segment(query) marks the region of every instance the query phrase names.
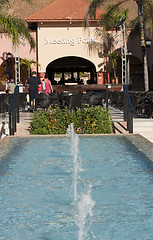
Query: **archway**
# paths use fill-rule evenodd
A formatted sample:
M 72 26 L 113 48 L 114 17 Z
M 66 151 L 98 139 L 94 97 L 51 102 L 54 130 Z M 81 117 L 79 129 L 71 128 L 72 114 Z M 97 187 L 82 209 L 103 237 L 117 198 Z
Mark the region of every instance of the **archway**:
M 131 56 L 127 56 L 127 82 L 129 89 L 129 90 L 138 91 L 144 91 L 144 80 L 143 65 L 142 61 L 137 57 L 133 55 L 129 55 Z M 116 71 L 118 79 L 118 83 L 122 84 L 122 60 L 120 56 L 117 60 L 117 67 Z M 120 49 L 117 49 L 115 52 L 119 54 L 120 54 Z M 112 77 L 112 71 L 111 69 L 110 74 Z
M 129 62 L 130 60 L 130 84 L 129 89 L 135 91 L 144 91 L 144 80 L 143 65 L 141 60 L 135 56 L 131 56 Z
M 90 61 L 86 59 L 80 57 L 68 56 L 69 57 L 65 57 L 59 58 L 49 63 L 46 69 L 46 73 L 47 73 L 50 80 L 51 80 L 52 84 L 57 84 L 56 80 L 55 82 L 55 78 L 58 74 L 60 77 L 60 82 L 57 83 L 59 84 L 71 83 L 82 84 L 83 82 L 83 78 L 85 75 L 88 79 L 87 83 L 92 83 L 90 84 L 96 83 L 97 79 L 96 74 L 96 69 L 94 64 Z
M 143 69 L 143 65 L 140 59 L 135 56 L 129 56 L 131 57 L 127 58 L 127 82 L 129 90 L 138 91 L 144 91 L 144 78 Z M 119 83 L 122 83 L 122 63 L 121 59 L 118 59 L 117 64 L 117 74 L 119 81 Z

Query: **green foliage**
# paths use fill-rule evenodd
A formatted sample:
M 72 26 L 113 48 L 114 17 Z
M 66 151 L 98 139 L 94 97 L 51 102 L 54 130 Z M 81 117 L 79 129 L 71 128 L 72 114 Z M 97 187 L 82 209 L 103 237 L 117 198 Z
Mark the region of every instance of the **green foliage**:
M 128 9 L 124 10 L 126 11 L 121 11 L 119 7 L 117 6 L 119 5 L 109 5 L 107 8 L 107 9 L 106 13 L 102 16 L 101 20 L 101 24 L 103 27 L 104 31 L 110 30 L 111 29 L 115 27 L 115 25 L 119 25 L 118 24 L 122 18 L 127 18 L 128 16 Z
M 144 1 L 144 22 L 146 30 L 150 33 L 151 36 L 153 33 L 153 2 L 150 0 L 146 0 L 148 1 Z
M 132 0 L 137 3 L 138 9 L 138 14 L 137 18 L 132 20 L 129 25 L 129 27 L 132 27 L 132 34 L 135 35 L 139 33 L 141 37 L 141 45 L 143 46 L 144 37 L 144 33 L 147 35 L 152 36 L 153 34 L 153 4 L 152 0 Z M 121 18 L 125 17 L 127 20 L 127 16 L 128 10 L 127 8 L 124 12 L 120 12 L 119 8 L 121 7 L 119 6 L 124 6 L 125 3 L 131 1 L 129 0 L 120 0 L 110 7 L 109 5 L 106 13 L 101 16 L 101 26 L 103 26 L 104 31 L 105 31 L 115 26 L 113 24 L 117 24 Z M 109 4 L 110 1 L 106 0 L 92 0 L 87 11 L 85 15 L 85 27 L 89 26 L 88 22 L 90 18 L 96 17 L 96 10 L 103 4 Z M 133 4 L 131 4 L 129 8 L 133 8 Z
M 25 58 L 23 58 L 22 60 L 21 58 L 20 64 L 23 65 L 23 64 L 27 66 L 28 72 L 29 77 L 30 76 L 31 66 L 33 64 L 39 66 L 41 65 L 36 61 L 34 60 L 29 60 Z
M 66 106 L 63 110 L 58 107 L 56 109 L 50 108 L 49 110 L 45 111 L 43 110 L 39 112 L 35 112 L 33 118 L 31 122 L 31 134 L 36 135 L 62 134 L 66 134 L 66 131 L 68 127 L 72 122 L 74 126 L 74 131 L 79 134 L 107 134 L 112 133 L 112 129 L 111 118 L 109 114 L 107 109 L 100 106 L 92 107 L 87 107 L 83 106 L 82 108 L 77 108 L 76 111 L 72 110 L 71 110 L 67 107 Z
M 122 57 L 120 56 L 122 55 L 115 53 L 117 52 L 113 52 L 109 54 L 107 54 L 107 58 L 108 57 L 111 59 L 112 63 L 112 65 L 114 73 L 114 77 L 116 77 L 117 64 L 117 60 Z
M 11 8 L 11 4 L 12 4 L 10 0 L 0 0 L 0 30 L 4 31 L 6 32 L 8 36 L 12 38 L 12 42 L 14 46 L 18 46 L 20 43 L 20 38 L 21 36 L 26 38 L 28 41 L 30 45 L 31 49 L 35 48 L 35 41 L 33 37 L 31 35 L 28 27 L 26 21 L 24 21 L 24 20 L 8 14 L 7 13 L 5 10 L 3 11 L 3 7 L 5 9 L 5 6 L 7 6 L 7 8 Z M 31 0 L 24 0 L 26 1 L 30 3 L 31 3 Z
M 19 18 L 9 15 L 5 15 L 1 13 L 0 14 L 0 30 L 4 30 L 8 35 L 8 36 L 12 37 L 12 41 L 13 45 L 19 45 L 20 41 L 20 37 L 23 36 L 29 41 L 31 48 L 31 49 L 35 47 L 35 42 L 31 35 L 30 35 L 28 27 L 26 26 L 26 22 L 22 19 L 17 19 Z
M 88 72 L 80 72 L 80 76 L 83 77 L 88 77 Z
M 144 0 L 143 3 L 143 21 L 145 32 L 146 35 L 151 36 L 153 35 L 153 13 L 152 15 L 153 11 L 153 4 L 151 0 Z M 137 35 L 141 36 L 139 17 L 137 17 L 131 21 L 129 25 L 132 28 L 131 35 L 133 37 Z

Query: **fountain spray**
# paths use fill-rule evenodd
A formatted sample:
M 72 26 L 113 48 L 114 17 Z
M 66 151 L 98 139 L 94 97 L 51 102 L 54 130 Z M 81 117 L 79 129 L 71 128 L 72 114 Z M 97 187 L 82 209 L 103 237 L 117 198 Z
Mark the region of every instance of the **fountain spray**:
M 76 224 L 78 226 L 79 230 L 78 236 L 78 240 L 84 240 L 85 237 L 87 237 L 87 232 L 86 228 L 87 216 L 89 216 L 91 220 L 90 223 L 91 225 L 92 221 L 92 218 L 93 214 L 92 210 L 95 204 L 95 201 L 92 200 L 91 195 L 92 189 L 92 185 L 90 184 L 87 190 L 87 192 L 86 194 L 82 192 L 80 195 L 80 199 L 77 203 L 78 197 L 77 191 L 78 179 L 78 172 L 82 170 L 81 168 L 82 164 L 82 159 L 79 153 L 79 147 L 78 149 L 79 141 L 79 135 L 74 132 L 73 123 L 72 123 L 68 126 L 67 133 L 68 136 L 71 140 L 71 153 L 74 157 L 73 176 L 74 197 L 74 201 L 77 205 Z M 91 234 L 94 240 L 96 238 L 93 233 L 92 231 Z

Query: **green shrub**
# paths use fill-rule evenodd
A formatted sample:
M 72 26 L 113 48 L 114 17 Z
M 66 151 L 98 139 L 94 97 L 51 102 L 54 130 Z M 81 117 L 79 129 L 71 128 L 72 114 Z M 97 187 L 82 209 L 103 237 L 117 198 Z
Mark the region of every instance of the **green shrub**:
M 92 107 L 87 107 L 83 106 L 82 108 L 78 108 L 74 111 L 75 110 L 71 110 L 67 107 L 66 106 L 63 110 L 58 107 L 56 109 L 50 108 L 46 111 L 43 110 L 39 112 L 35 112 L 33 118 L 31 122 L 31 131 L 30 129 L 31 134 L 45 135 L 48 134 L 65 134 L 68 127 L 71 123 L 73 123 L 74 129 L 75 132 L 79 134 L 103 134 L 112 133 L 112 129 L 111 118 L 109 114 L 107 109 L 100 106 Z

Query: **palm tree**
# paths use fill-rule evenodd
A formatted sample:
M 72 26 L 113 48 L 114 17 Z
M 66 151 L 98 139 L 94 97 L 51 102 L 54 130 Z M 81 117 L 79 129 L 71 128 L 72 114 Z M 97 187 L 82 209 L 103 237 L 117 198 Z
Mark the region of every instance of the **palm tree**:
M 122 18 L 126 18 L 127 20 L 128 16 L 128 9 L 127 9 L 124 11 L 120 11 L 119 7 L 117 6 L 119 5 L 108 5 L 106 12 L 102 17 L 100 21 L 100 22 L 103 27 L 104 31 L 106 31 L 113 28 L 119 23 Z
M 116 79 L 117 75 L 116 74 L 117 66 L 117 62 L 120 57 L 121 59 L 121 55 L 116 53 L 117 52 L 113 52 L 109 54 L 107 54 L 107 58 L 108 56 L 110 58 L 112 62 L 113 74 L 113 78 Z
M 31 67 L 32 63 L 33 64 L 37 66 L 41 66 L 40 65 L 37 61 L 33 60 L 29 60 L 25 58 L 24 58 L 22 59 L 21 59 L 20 63 L 22 67 L 22 65 L 26 65 L 28 70 L 28 77 L 30 77 Z
M 14 16 L 10 15 L 3 11 L 3 9 L 4 5 L 8 4 L 9 6 L 9 0 L 0 0 L 0 29 L 8 34 L 8 36 L 12 38 L 12 42 L 14 46 L 15 46 L 19 45 L 21 36 L 25 37 L 28 41 L 30 45 L 30 46 L 32 50 L 35 46 L 35 42 L 31 35 L 30 34 L 29 29 L 26 23 L 23 19 L 20 19 Z M 31 2 L 31 0 L 27 0 L 25 1 Z
M 145 37 L 152 36 L 153 32 L 153 15 L 152 17 L 153 9 L 153 5 L 151 1 L 152 0 L 134 0 L 137 2 L 138 8 L 138 17 L 131 22 L 132 30 L 132 34 L 136 34 L 135 33 L 140 35 L 141 44 L 143 60 L 144 70 L 144 75 L 145 91 L 148 91 L 149 89 L 148 69 L 147 62 L 146 50 L 145 41 Z
M 148 76 L 148 72 L 146 56 L 145 45 L 145 34 L 149 34 L 152 35 L 153 27 L 153 19 L 152 15 L 153 9 L 153 5 L 151 0 L 132 0 L 137 3 L 138 9 L 138 13 L 137 22 L 136 19 L 132 22 L 138 23 L 134 26 L 136 27 L 137 26 L 139 28 L 141 45 L 142 49 L 142 53 L 144 68 L 144 74 L 145 90 L 148 91 L 149 89 Z M 93 0 L 90 5 L 87 11 L 86 15 L 86 19 L 94 17 L 95 19 L 96 13 L 96 9 L 101 5 L 108 2 L 109 4 L 109 0 Z M 128 1 L 130 0 L 125 0 L 121 1 L 119 0 L 115 6 L 114 4 L 114 8 L 115 8 Z

